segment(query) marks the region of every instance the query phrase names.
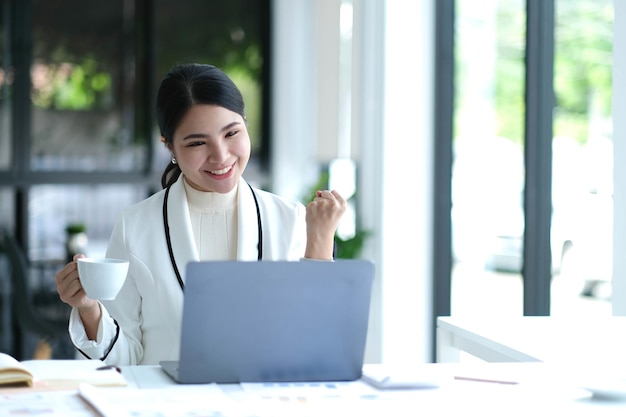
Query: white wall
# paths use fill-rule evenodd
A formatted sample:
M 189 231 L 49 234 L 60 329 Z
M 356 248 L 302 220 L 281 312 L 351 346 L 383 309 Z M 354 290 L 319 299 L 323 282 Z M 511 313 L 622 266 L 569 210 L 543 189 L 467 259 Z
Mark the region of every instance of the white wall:
M 373 233 L 363 256 L 374 261 L 377 269 L 366 358 L 366 362 L 425 362 L 430 360 L 431 332 L 432 221 L 433 61 L 434 0 L 400 0 L 386 1 L 354 0 L 354 31 L 352 97 L 352 158 L 358 158 L 360 209 L 364 227 Z M 274 0 L 273 83 L 273 190 L 287 196 L 310 185 L 310 172 L 315 170 L 316 163 L 325 163 L 345 147 L 338 146 L 338 70 L 338 8 L 341 0 Z
M 271 114 L 272 132 L 271 169 L 271 189 L 278 194 L 296 200 L 301 198 L 303 192 L 316 182 L 318 165 L 316 155 L 318 132 L 317 112 L 318 108 L 317 87 L 318 83 L 317 52 L 318 41 L 315 37 L 318 23 L 316 10 L 314 2 L 306 0 L 273 0 L 272 7 L 273 18 L 272 71 L 272 90 L 273 98 Z
M 432 237 L 433 165 L 434 41 L 434 0 L 391 0 L 386 3 L 385 19 L 384 92 L 383 125 L 383 152 L 376 164 L 382 166 L 382 188 L 372 191 L 384 202 L 380 214 L 382 218 L 381 245 L 383 249 L 381 271 L 382 280 L 383 362 L 430 361 L 432 294 Z
M 360 166 L 358 186 L 359 192 L 359 214 L 364 228 L 373 232 L 373 237 L 367 242 L 363 256 L 376 262 L 377 272 L 372 295 L 372 304 L 366 356 L 367 362 L 382 362 L 385 349 L 383 338 L 384 321 L 383 312 L 383 299 L 384 287 L 382 277 L 385 263 L 383 257 L 383 239 L 379 238 L 384 224 L 383 213 L 384 203 L 380 193 L 375 192 L 384 188 L 382 157 L 384 150 L 384 128 L 385 64 L 383 59 L 385 48 L 385 2 L 374 2 L 363 0 L 354 2 L 353 87 L 353 140 L 360 148 Z
M 615 15 L 614 28 L 613 57 L 613 126 L 614 167 L 614 251 L 612 291 L 612 305 L 613 315 L 626 315 L 626 257 L 620 256 L 626 252 L 626 164 L 622 161 L 626 160 L 626 119 L 622 116 L 626 105 L 626 80 L 623 76 L 626 66 L 626 23 L 626 3 L 622 1 L 614 1 L 614 11 Z

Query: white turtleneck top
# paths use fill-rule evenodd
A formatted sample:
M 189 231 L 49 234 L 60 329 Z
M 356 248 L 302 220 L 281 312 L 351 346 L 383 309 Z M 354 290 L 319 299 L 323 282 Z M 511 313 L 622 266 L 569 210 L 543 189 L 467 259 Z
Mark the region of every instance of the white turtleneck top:
M 237 198 L 238 186 L 229 192 L 224 194 L 216 192 L 206 192 L 197 190 L 190 186 L 185 179 L 184 184 L 187 197 L 192 228 L 199 257 L 202 261 L 213 260 L 236 260 L 237 256 Z

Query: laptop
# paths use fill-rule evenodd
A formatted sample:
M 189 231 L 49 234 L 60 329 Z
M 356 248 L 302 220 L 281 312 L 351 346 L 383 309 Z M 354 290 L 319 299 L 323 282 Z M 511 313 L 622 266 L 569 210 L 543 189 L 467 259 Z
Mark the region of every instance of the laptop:
M 361 377 L 368 326 L 371 294 L 374 272 L 374 264 L 364 260 L 338 260 L 333 262 L 305 261 L 214 261 L 190 262 L 187 266 L 179 361 L 160 361 L 161 368 L 179 383 L 299 382 L 306 381 L 350 381 Z

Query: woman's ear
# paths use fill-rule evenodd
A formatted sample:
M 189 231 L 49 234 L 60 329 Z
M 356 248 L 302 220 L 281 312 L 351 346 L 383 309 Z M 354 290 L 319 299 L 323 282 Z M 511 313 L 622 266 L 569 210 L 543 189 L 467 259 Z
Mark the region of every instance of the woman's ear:
M 163 135 L 162 137 L 161 135 L 160 139 L 161 143 L 163 143 L 170 152 L 172 152 L 172 147 L 171 143 L 168 143 Z

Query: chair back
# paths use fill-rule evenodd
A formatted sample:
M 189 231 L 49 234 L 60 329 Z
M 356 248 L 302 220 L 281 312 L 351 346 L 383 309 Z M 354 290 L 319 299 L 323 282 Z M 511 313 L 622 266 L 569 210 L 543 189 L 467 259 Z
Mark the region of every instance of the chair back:
M 21 328 L 47 339 L 51 339 L 68 333 L 68 320 L 70 307 L 63 304 L 56 296 L 54 308 L 56 312 L 61 311 L 60 318 L 58 313 L 54 315 L 45 314 L 39 309 L 46 306 L 35 305 L 35 296 L 29 284 L 29 264 L 26 254 L 17 240 L 4 228 L 0 227 L 0 256 L 6 257 L 10 271 L 11 283 L 13 294 L 12 302 L 13 306 L 13 312 Z

